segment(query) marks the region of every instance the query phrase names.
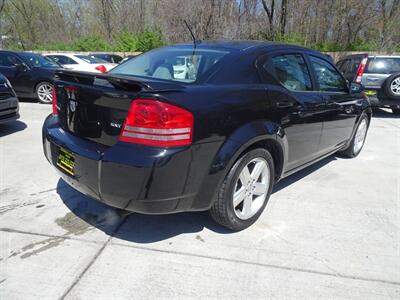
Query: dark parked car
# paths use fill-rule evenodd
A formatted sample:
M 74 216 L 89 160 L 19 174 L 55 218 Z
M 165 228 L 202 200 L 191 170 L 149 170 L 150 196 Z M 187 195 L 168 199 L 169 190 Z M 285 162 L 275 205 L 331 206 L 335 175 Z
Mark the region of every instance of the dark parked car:
M 356 157 L 363 147 L 371 116 L 370 104 L 361 91 L 361 85 L 353 83 L 350 88 L 341 74 L 324 54 L 301 47 L 282 44 L 243 41 L 239 42 L 201 42 L 195 47 L 191 44 L 180 44 L 150 51 L 116 67 L 106 74 L 86 74 L 69 71 L 56 72 L 53 113 L 46 118 L 43 128 L 43 142 L 45 156 L 71 186 L 87 195 L 117 208 L 149 214 L 161 214 L 185 211 L 209 210 L 215 221 L 233 230 L 241 230 L 251 225 L 259 217 L 267 203 L 275 182 L 325 157 L 338 152 L 347 157 Z M 178 57 L 189 57 L 194 71 L 190 78 L 175 77 L 173 67 Z
M 10 83 L 7 78 L 0 74 L 0 124 L 3 123 L 15 120 L 19 118 L 19 104 L 18 99 Z
M 27 52 L 0 51 L 0 72 L 9 79 L 15 91 L 19 97 L 34 98 L 38 99 L 41 103 L 52 103 L 52 82 L 55 70 L 62 67 L 39 54 Z
M 114 54 L 104 54 L 96 53 L 94 54 L 90 54 L 89 56 L 102 59 L 111 63 L 115 63 L 119 64 L 123 59 L 121 56 Z
M 400 114 L 400 56 L 395 56 L 383 55 L 373 56 L 366 54 L 359 54 L 355 55 L 347 56 L 338 61 L 337 65 L 339 69 L 344 75 L 349 82 L 354 82 L 361 83 L 365 88 L 365 92 L 369 97 L 372 105 L 379 107 L 390 107 L 395 114 Z

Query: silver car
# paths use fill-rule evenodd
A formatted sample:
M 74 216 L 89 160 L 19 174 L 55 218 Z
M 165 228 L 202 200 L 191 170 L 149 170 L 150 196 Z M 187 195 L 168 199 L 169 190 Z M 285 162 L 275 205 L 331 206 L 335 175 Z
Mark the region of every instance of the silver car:
M 337 62 L 337 66 L 349 82 L 354 82 L 361 83 L 365 88 L 365 92 L 369 97 L 372 105 L 390 107 L 395 114 L 400 114 L 400 56 L 381 55 L 355 54 L 357 55 L 346 56 Z

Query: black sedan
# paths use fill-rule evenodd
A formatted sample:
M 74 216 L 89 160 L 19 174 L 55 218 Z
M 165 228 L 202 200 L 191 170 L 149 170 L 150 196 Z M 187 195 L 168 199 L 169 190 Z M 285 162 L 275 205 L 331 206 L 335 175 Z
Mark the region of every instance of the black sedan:
M 371 108 L 359 84 L 348 85 L 342 75 L 324 54 L 301 47 L 282 44 L 243 41 L 239 42 L 204 42 L 171 46 L 147 52 L 116 67 L 107 74 L 95 74 L 61 71 L 56 73 L 55 80 L 56 91 L 53 112 L 45 121 L 43 128 L 44 155 L 71 186 L 87 195 L 117 208 L 144 213 L 155 214 L 208 210 L 215 221 L 233 230 L 241 230 L 255 222 L 265 208 L 274 184 L 279 180 L 334 153 L 349 157 L 356 157 L 363 147 L 371 118 Z M 183 79 L 182 70 L 188 74 Z
M 0 74 L 0 124 L 3 123 L 15 120 L 19 118 L 19 104 L 18 99 L 10 83 L 7 78 Z
M 62 67 L 42 56 L 43 55 L 27 52 L 0 51 L 0 72 L 9 79 L 18 97 L 35 98 L 42 103 L 52 103 L 52 83 L 55 70 Z

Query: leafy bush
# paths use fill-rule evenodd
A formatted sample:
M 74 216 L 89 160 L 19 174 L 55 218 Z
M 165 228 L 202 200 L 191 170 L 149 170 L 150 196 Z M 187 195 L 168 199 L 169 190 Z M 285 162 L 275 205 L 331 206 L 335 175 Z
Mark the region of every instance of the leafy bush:
M 71 46 L 71 50 L 78 51 L 110 51 L 113 49 L 112 48 L 108 42 L 103 38 L 99 36 L 88 36 L 79 39 L 73 42 Z
M 116 44 L 114 50 L 124 52 L 137 51 L 137 36 L 131 32 L 123 30 L 124 31 L 122 31 L 116 35 L 114 39 Z
M 166 44 L 162 41 L 162 36 L 161 31 L 157 30 L 145 30 L 137 35 L 137 45 L 136 51 L 145 52 L 155 48 L 161 47 L 162 46 Z

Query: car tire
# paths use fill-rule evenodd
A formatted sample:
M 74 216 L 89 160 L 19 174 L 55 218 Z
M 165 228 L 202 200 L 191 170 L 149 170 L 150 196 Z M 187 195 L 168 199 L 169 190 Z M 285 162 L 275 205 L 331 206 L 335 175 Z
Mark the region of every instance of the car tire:
M 359 155 L 364 145 L 368 130 L 369 126 L 369 119 L 368 117 L 364 112 L 361 116 L 354 134 L 348 147 L 345 149 L 338 152 L 340 156 L 346 157 L 349 158 L 353 158 Z
M 217 198 L 209 211 L 212 219 L 222 226 L 235 231 L 243 230 L 253 224 L 259 217 L 263 211 L 269 199 L 274 183 L 274 162 L 270 153 L 266 149 L 258 148 L 250 151 L 241 156 L 232 167 L 226 176 L 217 193 Z M 234 205 L 234 198 L 236 198 L 236 202 Z
M 400 100 L 400 74 L 397 73 L 390 76 L 385 80 L 382 86 L 383 91 L 386 96 L 393 99 Z
M 51 83 L 47 82 L 42 82 L 38 83 L 35 89 L 35 94 L 38 101 L 43 104 L 51 104 L 52 102 L 52 90 L 53 86 Z

